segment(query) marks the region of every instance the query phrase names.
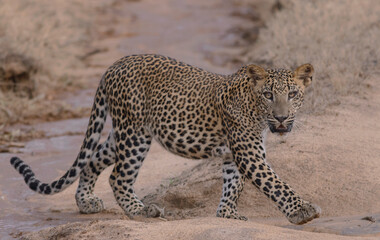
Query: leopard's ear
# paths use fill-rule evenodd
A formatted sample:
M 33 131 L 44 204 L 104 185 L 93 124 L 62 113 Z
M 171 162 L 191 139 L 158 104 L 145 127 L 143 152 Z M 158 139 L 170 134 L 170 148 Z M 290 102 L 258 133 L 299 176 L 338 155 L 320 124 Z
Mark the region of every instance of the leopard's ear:
M 253 81 L 255 88 L 257 88 L 263 85 L 268 76 L 268 74 L 265 70 L 265 69 L 259 66 L 255 65 L 248 65 L 247 68 L 247 74 L 249 78 Z
M 305 87 L 308 87 L 312 82 L 312 76 L 314 72 L 314 69 L 312 65 L 307 63 L 300 66 L 296 69 L 294 73 L 294 77 L 295 81 L 301 84 Z

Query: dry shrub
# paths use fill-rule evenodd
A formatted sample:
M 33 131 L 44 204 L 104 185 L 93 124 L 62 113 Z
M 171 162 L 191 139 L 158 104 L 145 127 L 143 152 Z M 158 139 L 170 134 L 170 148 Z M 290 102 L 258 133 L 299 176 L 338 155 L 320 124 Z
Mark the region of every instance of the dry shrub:
M 0 7 L 0 123 L 8 123 L 21 122 L 29 117 L 42 119 L 70 111 L 68 106 L 54 100 L 55 92 L 61 92 L 71 87 L 77 88 L 81 86 L 81 82 L 71 71 L 84 66 L 81 59 L 89 49 L 93 26 L 93 18 L 96 6 L 91 1 L 71 0 L 41 0 L 37 1 L 31 0 L 13 0 L 1 2 Z
M 171 179 L 165 184 L 161 185 L 157 192 L 146 195 L 142 200 L 146 205 L 155 204 L 159 206 L 165 206 L 165 217 L 170 220 L 187 218 L 195 216 L 206 216 L 210 214 L 215 214 L 216 207 L 221 193 L 221 185 L 223 182 L 221 172 L 221 159 L 214 159 L 211 161 L 203 161 L 194 167 L 181 173 L 178 177 Z
M 5 47 L 9 51 L 29 57 L 33 58 L 40 63 L 43 68 L 47 68 L 52 77 L 61 76 L 69 71 L 66 70 L 83 64 L 78 58 L 83 55 L 90 39 L 91 30 L 91 26 L 93 19 L 94 8 L 87 2 L 78 0 L 57 0 L 53 1 L 45 0 L 38 1 L 28 0 L 15 0 L 11 1 L 3 1 L 0 7 L 0 47 Z
M 38 69 L 33 60 L 24 56 L 10 53 L 0 53 L 0 91 L 5 92 L 13 92 L 16 96 L 32 98 L 35 94 L 36 86 L 33 76 Z
M 376 0 L 359 1 L 361 0 L 334 1 L 323 0 L 313 1 L 287 0 L 281 2 L 282 9 L 276 12 L 275 16 L 267 22 L 267 28 L 261 30 L 257 45 L 248 52 L 246 62 L 259 62 L 271 66 L 289 68 L 294 68 L 301 64 L 309 62 L 313 64 L 316 70 L 313 87 L 306 105 L 310 111 L 322 110 L 328 105 L 337 100 L 339 95 L 356 93 L 361 84 L 378 69 L 380 58 L 379 38 L 380 34 L 380 3 Z

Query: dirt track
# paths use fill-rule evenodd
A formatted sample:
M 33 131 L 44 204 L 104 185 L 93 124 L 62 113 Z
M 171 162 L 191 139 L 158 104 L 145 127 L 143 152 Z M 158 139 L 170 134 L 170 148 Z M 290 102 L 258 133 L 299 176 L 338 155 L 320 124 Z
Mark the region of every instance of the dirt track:
M 287 138 L 269 137 L 267 147 L 268 159 L 277 174 L 307 199 L 319 205 L 323 211 L 322 218 L 300 227 L 291 226 L 267 199 L 252 186 L 247 186 L 239 203 L 240 212 L 249 218 L 248 222 L 219 219 L 214 217 L 221 189 L 221 171 L 218 167 L 218 162 L 187 160 L 167 153 L 158 144 L 153 145 L 136 182 L 136 192 L 142 198 L 148 195 L 146 201 L 158 202 L 167 208 L 173 221 L 163 222 L 159 220 L 139 218 L 133 221 L 124 216 L 114 200 L 108 182 L 109 168 L 101 175 L 95 191 L 104 201 L 108 211 L 92 215 L 82 215 L 78 213 L 74 197 L 76 186 L 72 186 L 61 194 L 46 197 L 37 195 L 26 189 L 22 180 L 7 162 L 13 154 L 1 154 L 0 169 L 0 236 L 5 238 L 10 236 L 25 236 L 25 232 L 36 231 L 51 226 L 64 225 L 30 235 L 26 239 L 44 239 L 55 236 L 70 239 L 123 239 L 127 238 L 150 239 L 340 239 L 350 238 L 334 234 L 357 235 L 380 238 L 380 173 L 379 155 L 380 151 L 379 121 L 380 115 L 380 90 L 375 76 L 365 81 L 366 87 L 354 95 L 342 97 L 339 104 L 332 105 L 321 114 L 303 114 L 298 117 L 299 126 Z M 244 19 L 231 16 L 231 6 L 224 6 L 222 0 L 194 1 L 191 5 L 183 1 L 166 1 L 171 6 L 153 0 L 124 2 L 117 1 L 113 8 L 105 10 L 99 18 L 109 19 L 100 26 L 101 37 L 93 44 L 97 48 L 107 50 L 88 58 L 89 68 L 82 74 L 93 77 L 88 81 L 90 89 L 66 96 L 70 103 L 82 106 L 90 106 L 97 82 L 105 68 L 120 57 L 134 53 L 158 53 L 170 56 L 214 72 L 229 73 L 235 70 L 215 65 L 215 58 L 223 57 L 223 34 L 237 24 L 243 24 Z M 84 118 L 37 124 L 31 127 L 46 132 L 46 138 L 29 141 L 19 156 L 31 165 L 41 180 L 49 181 L 62 174 L 72 163 L 80 146 L 88 119 Z M 374 216 L 376 223 L 360 219 L 367 216 Z M 182 205 L 174 204 L 179 200 L 186 200 L 187 204 Z

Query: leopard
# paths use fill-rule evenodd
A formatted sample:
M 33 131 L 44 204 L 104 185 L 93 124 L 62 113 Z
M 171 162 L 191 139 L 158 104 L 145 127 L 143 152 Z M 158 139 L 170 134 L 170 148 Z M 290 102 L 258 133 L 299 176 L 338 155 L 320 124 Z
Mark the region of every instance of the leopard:
M 189 159 L 201 159 L 220 158 L 222 162 L 222 174 L 223 178 L 222 193 L 216 213 L 216 217 L 244 220 L 248 219 L 238 213 L 237 203 L 246 182 L 250 182 L 261 192 L 280 210 L 291 224 L 304 224 L 320 216 L 322 210 L 317 205 L 305 200 L 276 174 L 266 160 L 265 138 L 268 132 L 278 135 L 283 135 L 291 132 L 297 111 L 303 105 L 306 88 L 311 85 L 314 69 L 312 65 L 308 63 L 299 66 L 294 71 L 280 68 L 264 68 L 254 64 L 244 65 L 232 74 L 219 74 L 210 72 L 163 55 L 151 54 L 137 54 L 123 57 L 110 66 L 103 75 L 97 88 L 85 137 L 75 161 L 63 176 L 50 183 L 41 182 L 35 175 L 30 166 L 18 157 L 12 157 L 10 162 L 21 175 L 30 189 L 40 194 L 49 195 L 59 193 L 79 179 L 79 183 L 75 196 L 80 213 L 97 213 L 104 210 L 103 200 L 94 194 L 94 187 L 100 173 L 109 166 L 114 165 L 109 180 L 116 201 L 127 216 L 133 217 L 142 213 L 148 207 L 137 197 L 133 186 L 153 139 L 170 152 Z M 112 121 L 112 127 L 104 143 L 99 143 L 102 132 L 108 113 Z

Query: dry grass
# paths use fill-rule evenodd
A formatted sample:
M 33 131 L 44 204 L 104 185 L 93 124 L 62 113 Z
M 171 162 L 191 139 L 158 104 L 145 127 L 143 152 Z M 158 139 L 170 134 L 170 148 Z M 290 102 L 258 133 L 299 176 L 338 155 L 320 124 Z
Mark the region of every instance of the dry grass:
M 356 93 L 359 86 L 369 77 L 378 71 L 380 62 L 380 3 L 376 0 L 349 0 L 333 1 L 323 0 L 313 1 L 287 0 L 282 2 L 283 8 L 267 23 L 267 27 L 261 30 L 257 45 L 248 51 L 246 62 L 260 62 L 270 66 L 293 68 L 301 64 L 308 62 L 312 63 L 316 70 L 311 96 L 306 103 L 308 109 L 312 111 L 319 111 L 337 100 L 339 95 Z
M 60 117 L 60 114 L 70 111 L 70 107 L 62 103 L 54 101 L 56 93 L 71 87 L 78 88 L 82 82 L 70 72 L 74 69 L 84 66 L 80 58 L 88 52 L 92 33 L 95 7 L 91 1 L 69 0 L 57 0 L 53 1 L 47 0 L 36 1 L 32 0 L 15 0 L 11 1 L 2 1 L 0 8 L 0 53 L 2 57 L 0 61 L 0 72 L 11 73 L 7 78 L 5 73 L 0 81 L 3 87 L 0 91 L 0 123 L 7 124 L 24 121 L 29 118 L 37 118 L 44 119 L 53 116 Z M 31 92 L 27 94 L 21 94 L 17 91 L 5 91 L 13 87 L 3 86 L 11 82 L 15 82 L 15 76 L 14 69 L 20 70 L 24 67 L 13 63 L 9 66 L 5 60 L 11 56 L 20 56 L 33 63 L 33 71 L 28 76 L 28 83 L 24 83 Z
M 91 25 L 93 21 L 92 17 L 94 8 L 80 0 L 57 0 L 53 1 L 45 0 L 38 1 L 28 0 L 17 0 L 13 1 L 4 1 L 0 7 L 0 46 L 5 47 L 16 53 L 32 57 L 38 61 L 43 66 L 49 69 L 50 74 L 60 76 L 69 69 L 82 64 L 78 58 L 85 52 L 80 48 L 85 48 L 89 42 L 91 34 Z

